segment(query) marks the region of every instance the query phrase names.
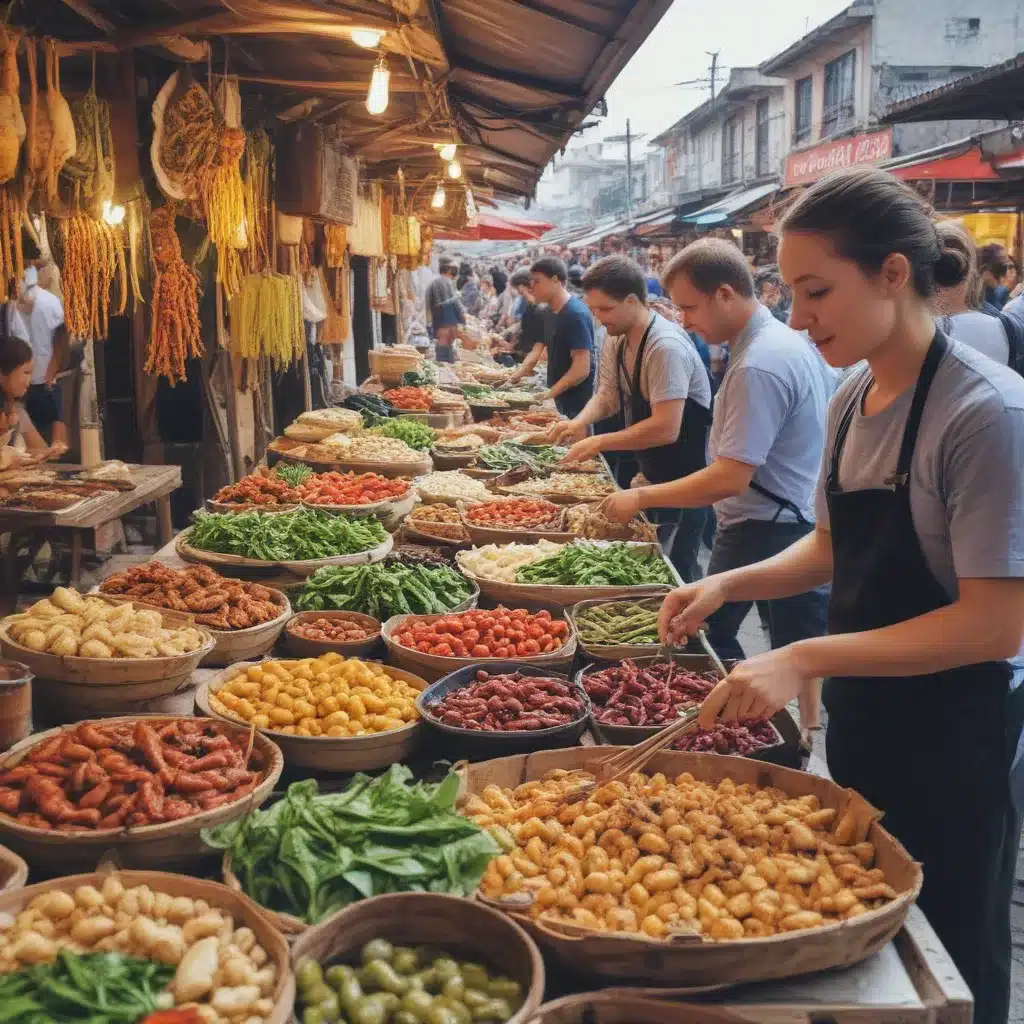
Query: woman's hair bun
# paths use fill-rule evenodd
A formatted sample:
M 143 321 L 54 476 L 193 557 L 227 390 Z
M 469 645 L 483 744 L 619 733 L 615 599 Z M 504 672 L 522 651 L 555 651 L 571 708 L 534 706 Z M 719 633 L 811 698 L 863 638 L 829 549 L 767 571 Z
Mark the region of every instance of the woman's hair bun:
M 939 238 L 940 253 L 934 264 L 934 280 L 936 285 L 941 288 L 953 288 L 965 281 L 970 273 L 973 253 L 956 244 L 952 245 L 947 244 L 949 240 L 940 233 Z

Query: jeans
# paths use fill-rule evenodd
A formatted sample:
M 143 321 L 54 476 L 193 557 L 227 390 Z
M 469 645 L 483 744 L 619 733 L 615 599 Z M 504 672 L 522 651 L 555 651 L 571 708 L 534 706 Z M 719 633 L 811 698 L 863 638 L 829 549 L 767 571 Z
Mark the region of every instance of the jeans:
M 814 529 L 813 524 L 745 520 L 719 529 L 712 552 L 708 572 L 709 576 L 735 568 L 750 565 L 774 556 Z M 756 602 L 767 621 L 772 650 L 800 640 L 823 635 L 827 632 L 828 588 L 824 587 L 783 599 Z M 708 618 L 708 638 L 722 659 L 743 659 L 745 655 L 737 637 L 738 631 L 754 602 L 728 603 Z
M 671 538 L 671 543 L 664 543 L 665 550 L 684 583 L 691 583 L 703 578 L 703 571 L 698 561 L 698 555 L 708 513 L 707 508 L 693 509 L 668 509 L 650 510 L 649 517 L 658 527 L 659 536 L 663 538 Z

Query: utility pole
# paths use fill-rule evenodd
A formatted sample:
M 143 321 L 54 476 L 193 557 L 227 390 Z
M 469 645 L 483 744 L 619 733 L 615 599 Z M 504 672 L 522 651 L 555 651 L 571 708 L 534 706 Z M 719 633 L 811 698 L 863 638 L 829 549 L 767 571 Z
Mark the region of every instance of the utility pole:
M 711 52 L 705 51 L 711 57 L 710 76 L 710 99 L 714 100 L 716 93 L 716 86 L 718 59 L 720 51 Z
M 632 199 L 632 167 L 631 146 L 632 140 L 630 119 L 627 118 L 625 138 L 626 144 L 626 172 L 627 176 L 626 189 L 627 221 L 631 226 L 633 222 L 633 217 L 632 210 L 633 206 Z

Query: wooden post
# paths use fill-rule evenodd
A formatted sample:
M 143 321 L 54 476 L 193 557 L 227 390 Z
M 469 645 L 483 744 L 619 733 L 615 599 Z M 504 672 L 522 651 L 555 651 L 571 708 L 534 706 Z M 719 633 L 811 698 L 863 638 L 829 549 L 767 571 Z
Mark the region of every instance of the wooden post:
M 230 449 L 229 458 L 234 481 L 239 481 L 246 473 L 240 442 L 239 413 L 230 345 L 230 339 L 224 337 L 224 301 L 222 283 L 216 280 L 215 288 L 216 343 L 217 342 L 220 377 L 226 403 L 227 435 Z

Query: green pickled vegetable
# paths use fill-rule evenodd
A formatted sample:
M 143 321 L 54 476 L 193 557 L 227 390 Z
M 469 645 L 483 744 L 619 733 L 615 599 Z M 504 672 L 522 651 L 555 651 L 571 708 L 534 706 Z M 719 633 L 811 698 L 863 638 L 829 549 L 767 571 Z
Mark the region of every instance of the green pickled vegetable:
M 561 447 L 544 445 L 538 446 L 528 446 L 513 442 L 502 442 L 498 444 L 482 446 L 477 452 L 476 467 L 506 471 L 522 466 L 526 466 L 535 471 L 539 471 L 561 462 L 568 449 Z
M 370 565 L 350 566 L 323 566 L 310 576 L 293 602 L 295 609 L 303 611 L 343 610 L 368 614 L 383 621 L 397 614 L 443 614 L 463 603 L 470 596 L 471 588 L 465 577 L 447 566 L 435 566 L 374 563 Z
M 555 554 L 519 568 L 516 573 L 517 582 L 547 585 L 590 586 L 638 586 L 656 584 L 669 584 L 674 582 L 668 566 L 660 554 L 652 551 L 649 546 L 634 546 L 620 541 L 604 545 L 585 542 L 576 542 L 565 546 Z
M 653 598 L 648 600 L 611 602 L 588 606 L 580 610 L 575 617 L 578 634 L 583 643 L 597 645 L 626 644 L 659 644 L 658 620 L 662 598 Z
M 411 416 L 397 416 L 383 421 L 380 425 L 376 425 L 371 428 L 370 433 L 399 439 L 414 449 L 424 451 L 430 449 L 437 440 L 437 433 L 421 421 Z
M 187 542 L 196 549 L 268 561 L 304 561 L 365 552 L 382 544 L 388 537 L 387 530 L 373 517 L 350 517 L 332 514 L 319 509 L 302 506 L 291 511 L 272 514 L 256 511 L 220 514 L 197 511 L 193 516 L 193 523 Z

